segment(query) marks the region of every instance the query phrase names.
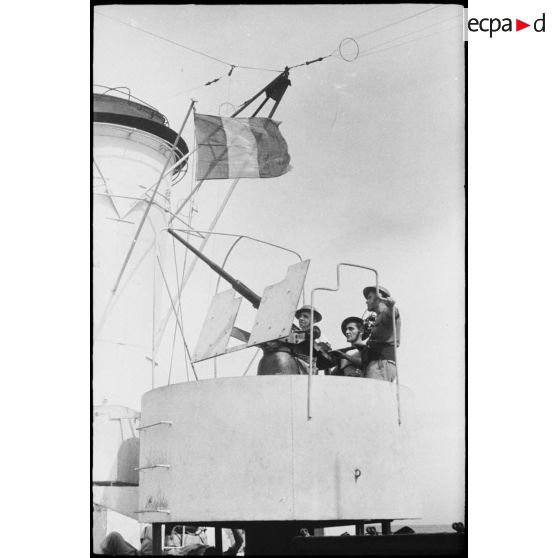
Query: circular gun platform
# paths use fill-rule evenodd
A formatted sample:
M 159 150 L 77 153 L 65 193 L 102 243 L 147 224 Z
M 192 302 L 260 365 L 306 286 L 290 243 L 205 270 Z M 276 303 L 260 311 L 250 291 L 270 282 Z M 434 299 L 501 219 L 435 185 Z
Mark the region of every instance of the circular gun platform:
M 147 392 L 142 399 L 142 423 L 140 451 L 140 477 L 139 520 L 143 522 L 176 522 L 215 523 L 265 521 L 334 521 L 380 518 L 399 519 L 420 517 L 420 507 L 413 458 L 413 405 L 411 391 L 404 387 L 400 388 L 402 424 L 398 423 L 396 386 L 387 382 L 360 378 L 316 376 L 312 380 L 312 419 L 307 418 L 307 377 L 291 375 L 216 379 L 170 385 Z

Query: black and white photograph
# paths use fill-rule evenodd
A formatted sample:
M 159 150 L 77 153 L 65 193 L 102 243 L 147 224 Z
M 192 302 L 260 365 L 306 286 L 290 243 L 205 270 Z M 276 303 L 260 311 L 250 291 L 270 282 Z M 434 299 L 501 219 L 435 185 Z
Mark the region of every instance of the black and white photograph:
M 91 173 L 92 383 L 92 552 L 99 555 L 287 555 L 466 556 L 466 59 L 462 4 L 395 4 L 201 5 L 97 4 L 92 10 L 92 169 Z

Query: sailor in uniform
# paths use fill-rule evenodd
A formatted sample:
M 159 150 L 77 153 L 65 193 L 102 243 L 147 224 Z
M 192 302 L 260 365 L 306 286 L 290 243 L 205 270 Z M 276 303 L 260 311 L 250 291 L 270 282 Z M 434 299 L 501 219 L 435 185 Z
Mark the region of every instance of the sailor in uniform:
M 322 339 L 320 328 L 315 325 L 313 334 L 314 339 L 313 364 L 310 368 L 310 321 L 312 309 L 309 305 L 304 305 L 295 312 L 295 317 L 298 321 L 298 327 L 294 326 L 288 338 L 267 343 L 262 346 L 264 354 L 258 366 L 258 375 L 283 374 L 308 374 L 311 367 L 314 375 L 319 370 L 325 370 L 335 364 L 327 352 L 332 347 Z M 313 314 L 314 325 L 322 320 L 322 314 L 314 308 Z
M 368 311 L 375 314 L 374 321 L 365 320 L 363 337 L 367 340 L 356 341 L 356 346 L 360 349 L 364 373 L 364 377 L 393 382 L 396 376 L 395 347 L 395 338 L 399 347 L 400 342 L 400 334 L 401 322 L 399 312 L 395 307 L 395 301 L 388 290 L 381 286 L 377 294 L 375 285 L 363 288 L 363 294 L 365 298 Z M 396 331 L 394 336 L 393 319 L 393 312 L 395 312 Z
M 310 329 L 312 306 L 306 305 L 298 309 L 295 313 L 295 317 L 298 321 L 299 329 L 294 331 L 289 338 L 288 343 L 299 367 L 299 373 L 308 374 L 310 367 Z M 322 338 L 320 328 L 315 325 L 313 334 L 314 346 L 312 368 L 312 373 L 316 374 L 319 369 L 326 369 L 333 365 L 333 363 L 327 353 L 332 347 Z M 319 323 L 322 319 L 320 312 L 315 309 L 313 311 L 314 324 Z
M 339 359 L 338 363 L 331 375 L 337 375 L 355 377 L 363 377 L 362 365 L 362 361 L 357 343 L 362 342 L 362 338 L 364 327 L 364 323 L 363 319 L 355 316 L 351 316 L 344 319 L 341 325 L 341 329 L 347 340 L 351 344 L 353 348 L 345 350 L 341 350 L 331 351 L 334 357 Z

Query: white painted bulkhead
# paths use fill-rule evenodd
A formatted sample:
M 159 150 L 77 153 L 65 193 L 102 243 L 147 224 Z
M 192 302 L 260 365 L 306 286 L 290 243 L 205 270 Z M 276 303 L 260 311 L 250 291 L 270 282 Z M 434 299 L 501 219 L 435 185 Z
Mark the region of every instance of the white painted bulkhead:
M 402 425 L 398 424 L 396 385 L 386 382 L 361 378 L 315 376 L 312 380 L 312 419 L 307 418 L 307 377 L 291 375 L 212 379 L 171 385 L 150 391 L 142 398 L 142 426 L 169 420 L 172 424 L 157 424 L 141 431 L 140 467 L 151 467 L 140 471 L 140 520 L 147 522 L 193 521 L 198 522 L 311 520 L 316 521 L 418 518 L 422 513 L 414 466 L 412 393 L 405 387 L 400 388 Z

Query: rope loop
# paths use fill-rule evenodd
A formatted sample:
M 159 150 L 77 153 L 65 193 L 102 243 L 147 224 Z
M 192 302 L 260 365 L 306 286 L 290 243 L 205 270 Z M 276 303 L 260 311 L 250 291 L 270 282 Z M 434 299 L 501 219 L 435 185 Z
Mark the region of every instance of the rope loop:
M 338 50 L 340 57 L 347 62 L 353 62 L 358 58 L 360 50 L 359 51 L 359 46 L 356 40 L 350 37 L 347 37 L 342 40 L 339 45 Z M 354 51 L 355 52 L 351 53 L 351 45 L 354 45 Z M 343 54 L 343 49 L 345 51 Z

